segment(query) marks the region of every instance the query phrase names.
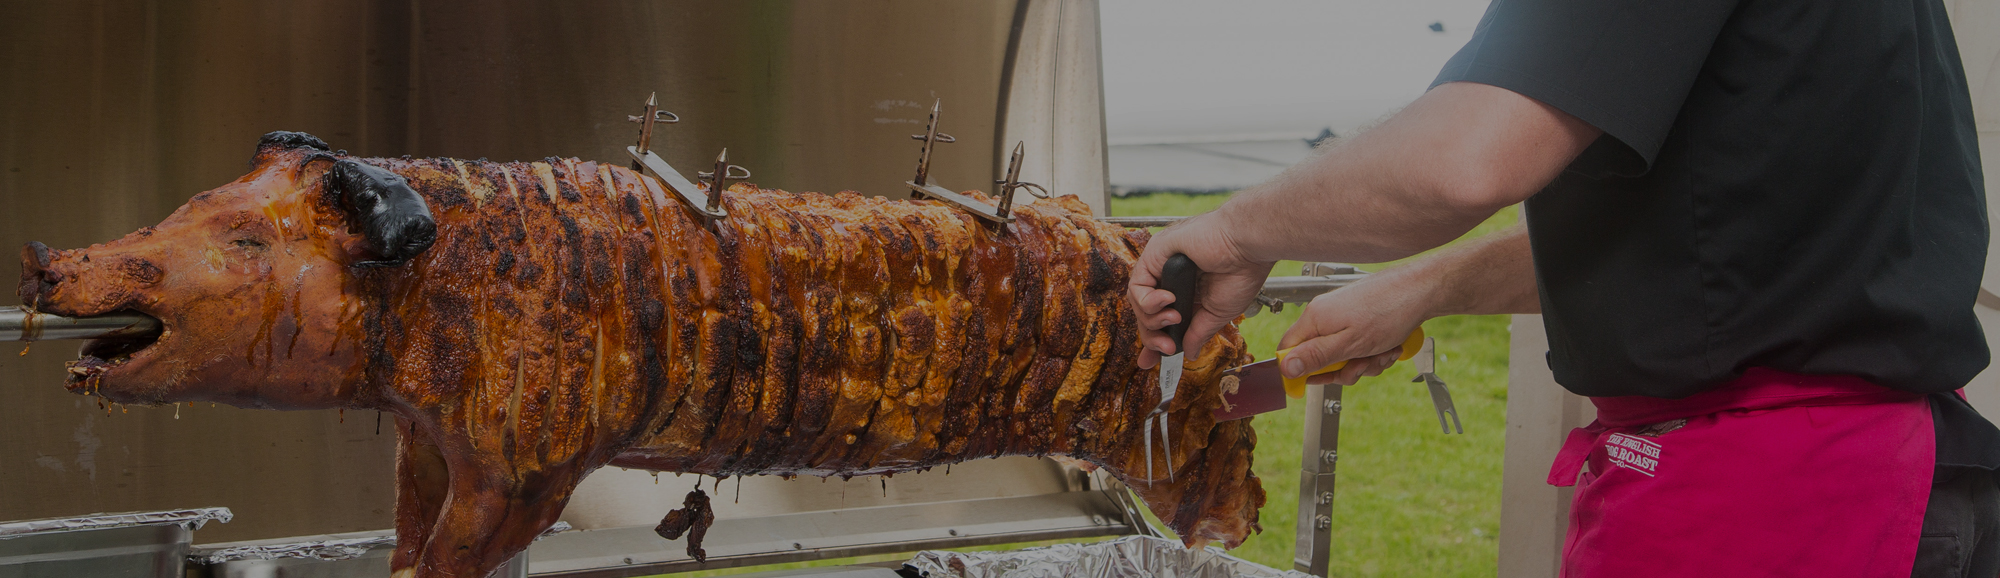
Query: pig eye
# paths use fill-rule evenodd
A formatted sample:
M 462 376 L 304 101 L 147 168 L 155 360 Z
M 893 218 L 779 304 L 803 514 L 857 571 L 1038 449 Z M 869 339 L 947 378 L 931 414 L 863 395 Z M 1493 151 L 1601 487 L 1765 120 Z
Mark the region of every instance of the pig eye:
M 236 246 L 251 249 L 262 249 L 266 248 L 266 244 L 260 241 L 253 239 L 243 238 L 245 239 L 238 239 L 232 242 Z

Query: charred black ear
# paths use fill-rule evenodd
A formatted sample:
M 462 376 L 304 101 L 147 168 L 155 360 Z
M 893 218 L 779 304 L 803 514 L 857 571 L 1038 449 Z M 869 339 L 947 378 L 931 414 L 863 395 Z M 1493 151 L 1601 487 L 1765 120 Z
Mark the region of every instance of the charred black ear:
M 253 157 L 251 164 L 254 167 L 264 162 L 271 154 L 297 148 L 308 148 L 327 152 L 331 151 L 329 145 L 319 138 L 303 132 L 283 131 L 275 131 L 266 134 L 260 139 L 256 153 Z
M 337 196 L 337 203 L 348 215 L 350 224 L 360 230 L 377 259 L 358 263 L 358 267 L 382 267 L 399 265 L 428 249 L 436 239 L 436 224 L 423 198 L 408 185 L 405 179 L 387 170 L 350 159 L 344 159 L 336 162 L 327 174 L 328 186 Z
M 262 136 L 259 143 L 259 150 L 274 146 L 286 149 L 304 147 L 316 149 L 322 151 L 331 151 L 330 146 L 321 139 L 308 133 L 289 131 L 273 131 Z

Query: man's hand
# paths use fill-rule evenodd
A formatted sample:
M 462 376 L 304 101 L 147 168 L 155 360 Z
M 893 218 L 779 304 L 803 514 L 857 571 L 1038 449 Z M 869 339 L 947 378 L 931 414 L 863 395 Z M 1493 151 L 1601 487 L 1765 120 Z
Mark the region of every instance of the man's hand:
M 1337 383 L 1349 386 L 1362 377 L 1373 376 L 1395 363 L 1409 334 L 1428 319 L 1445 315 L 1472 314 L 1538 313 L 1540 309 L 1526 227 L 1517 225 L 1452 249 L 1367 276 L 1357 283 L 1316 297 L 1282 338 L 1278 348 L 1294 348 L 1280 372 L 1291 377 L 1343 360 L 1353 360 L 1339 371 L 1310 378 L 1308 383 Z
M 1171 305 L 1181 299 L 1195 299 L 1198 306 L 1184 339 L 1196 356 L 1201 345 L 1250 307 L 1274 263 L 1254 261 L 1242 255 L 1229 237 L 1230 228 L 1221 214 L 1208 213 L 1178 223 L 1154 236 L 1134 266 L 1128 286 L 1128 295 L 1137 315 L 1144 349 L 1139 359 L 1140 368 L 1152 368 L 1162 356 L 1175 354 L 1184 346 L 1168 337 L 1164 329 L 1182 321 Z M 1186 254 L 1201 271 L 1198 288 L 1199 295 L 1175 295 L 1158 287 L 1160 274 L 1167 260 L 1174 254 Z
M 1305 307 L 1301 316 L 1280 340 L 1279 349 L 1293 349 L 1280 369 L 1285 376 L 1294 377 L 1339 361 L 1352 360 L 1340 370 L 1310 378 L 1308 383 L 1353 385 L 1359 378 L 1377 375 L 1396 362 L 1408 336 L 1430 316 L 1436 280 L 1423 278 L 1423 268 L 1400 267 L 1370 275 L 1350 286 L 1318 296 Z

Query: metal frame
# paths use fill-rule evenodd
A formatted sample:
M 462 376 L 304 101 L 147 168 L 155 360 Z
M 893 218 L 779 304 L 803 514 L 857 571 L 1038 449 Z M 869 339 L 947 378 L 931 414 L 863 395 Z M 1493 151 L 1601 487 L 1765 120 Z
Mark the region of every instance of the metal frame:
M 719 520 L 710 528 L 703 545 L 708 554 L 707 562 L 696 562 L 682 551 L 683 543 L 662 541 L 650 527 L 626 527 L 555 534 L 535 544 L 529 551 L 529 572 L 533 577 L 616 578 L 861 556 L 865 555 L 1084 537 L 1142 534 L 1159 536 L 1159 532 L 1146 523 L 1123 486 L 1107 477 L 1073 470 L 1072 491 L 1024 496 L 921 503 Z
M 1332 506 L 1335 488 L 1340 415 L 1343 386 L 1332 384 L 1322 387 L 1308 387 L 1304 443 L 1302 451 L 1294 558 L 1296 570 L 1325 578 L 1328 572 Z

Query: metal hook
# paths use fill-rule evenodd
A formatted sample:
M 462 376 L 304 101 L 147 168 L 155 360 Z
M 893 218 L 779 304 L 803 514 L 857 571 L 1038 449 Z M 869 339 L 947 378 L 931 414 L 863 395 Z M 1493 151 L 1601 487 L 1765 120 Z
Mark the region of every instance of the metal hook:
M 676 114 L 665 110 L 654 110 L 654 122 L 668 124 L 677 123 L 681 120 Z M 638 123 L 643 117 L 640 115 L 627 115 L 627 122 Z
M 751 178 L 752 174 L 749 169 L 736 165 L 728 165 L 727 170 L 726 178 L 730 180 L 746 180 Z M 703 171 L 697 173 L 698 177 L 702 179 L 712 180 L 713 175 L 713 171 Z

